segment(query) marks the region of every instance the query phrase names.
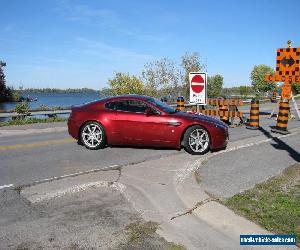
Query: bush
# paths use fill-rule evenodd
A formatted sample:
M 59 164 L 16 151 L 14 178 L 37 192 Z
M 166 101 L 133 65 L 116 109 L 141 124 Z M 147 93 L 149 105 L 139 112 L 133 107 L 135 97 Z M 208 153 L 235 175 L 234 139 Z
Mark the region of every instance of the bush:
M 16 105 L 15 110 L 15 112 L 19 114 L 20 118 L 24 118 L 29 112 L 29 104 L 27 102 L 23 102 L 21 103 Z

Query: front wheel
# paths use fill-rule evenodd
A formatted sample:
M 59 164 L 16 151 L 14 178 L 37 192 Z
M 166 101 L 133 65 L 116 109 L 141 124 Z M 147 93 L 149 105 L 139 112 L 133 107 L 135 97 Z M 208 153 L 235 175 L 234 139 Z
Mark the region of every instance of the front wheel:
M 103 127 L 97 122 L 93 122 L 88 122 L 85 124 L 83 126 L 80 131 L 80 141 L 86 148 L 94 150 L 99 149 L 105 146 L 105 133 Z
M 195 155 L 201 155 L 207 153 L 209 150 L 211 141 L 210 136 L 206 129 L 199 125 L 195 125 L 187 129 L 184 135 L 183 141 L 184 149 L 189 153 Z

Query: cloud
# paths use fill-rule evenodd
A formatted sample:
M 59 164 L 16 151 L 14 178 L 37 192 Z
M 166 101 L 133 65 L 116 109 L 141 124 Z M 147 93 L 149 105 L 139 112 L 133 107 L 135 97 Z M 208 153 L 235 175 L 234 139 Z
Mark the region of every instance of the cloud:
M 119 35 L 122 35 L 133 38 L 140 41 L 154 43 L 161 43 L 167 40 L 165 35 L 144 33 L 146 32 L 136 29 L 130 28 L 130 24 L 127 22 L 127 18 L 122 18 L 116 11 L 111 9 L 103 8 L 92 7 L 91 5 L 77 4 L 68 0 L 59 0 L 56 10 L 68 20 L 71 21 L 80 22 L 91 27 L 101 27 L 109 30 Z
M 68 20 L 71 21 L 79 21 L 92 26 L 115 27 L 122 22 L 116 12 L 110 9 L 93 7 L 83 4 L 77 4 L 68 0 L 59 0 L 56 8 L 54 10 L 58 12 Z
M 15 30 L 16 29 L 16 25 L 13 23 L 9 23 L 11 24 L 7 24 L 1 29 L 2 31 L 8 33 L 6 32 L 11 32 Z
M 152 56 L 147 54 L 138 53 L 125 48 L 116 47 L 100 41 L 96 41 L 80 37 L 76 39 L 80 44 L 82 48 L 83 49 L 81 50 L 90 55 L 97 56 L 99 56 L 106 59 L 106 60 L 110 60 L 115 61 L 115 60 L 124 61 L 143 61 L 148 60 L 152 58 Z

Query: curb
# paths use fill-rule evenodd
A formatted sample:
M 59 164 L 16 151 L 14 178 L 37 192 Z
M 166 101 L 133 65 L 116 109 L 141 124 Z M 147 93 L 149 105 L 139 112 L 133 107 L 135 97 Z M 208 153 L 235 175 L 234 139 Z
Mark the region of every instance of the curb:
M 175 191 L 186 207 L 192 210 L 194 215 L 211 226 L 225 233 L 230 237 L 239 237 L 240 234 L 273 234 L 251 221 L 235 213 L 220 202 L 212 201 L 199 206 L 196 205 L 200 202 L 210 198 L 215 198 L 200 187 L 197 183 L 195 178 L 192 173 L 199 168 L 202 163 L 207 161 L 215 156 L 229 152 L 266 143 L 272 140 L 274 138 L 265 138 L 265 136 L 257 136 L 259 137 L 248 138 L 243 140 L 232 142 L 226 150 L 213 153 L 202 159 L 197 160 L 189 169 L 184 169 L 185 175 L 183 173 L 183 169 L 178 170 L 181 178 L 178 178 L 178 173 L 174 180 Z M 273 136 L 275 138 L 285 138 L 300 133 L 300 128 L 290 129 L 291 133 L 287 135 Z M 257 141 L 257 139 L 262 137 L 266 139 Z

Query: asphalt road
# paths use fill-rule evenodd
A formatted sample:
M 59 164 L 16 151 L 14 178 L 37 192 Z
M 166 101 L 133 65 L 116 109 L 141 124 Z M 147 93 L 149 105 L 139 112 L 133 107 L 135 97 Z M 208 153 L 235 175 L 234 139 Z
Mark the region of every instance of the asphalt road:
M 100 169 L 114 166 L 116 165 L 121 166 L 133 164 L 153 159 L 161 158 L 173 154 L 188 154 L 183 150 L 143 148 L 117 147 L 108 147 L 104 149 L 95 151 L 85 149 L 85 147 L 79 145 L 68 135 L 67 130 L 63 132 L 48 133 L 25 135 L 9 136 L 0 138 L 0 186 L 13 184 L 15 186 L 27 184 L 49 178 L 72 174 L 93 169 Z M 262 135 L 261 130 L 248 130 L 243 126 L 230 129 L 230 141 L 234 141 L 246 138 Z M 270 125 L 275 125 L 276 121 L 272 119 L 261 118 L 261 125 L 268 131 L 270 131 Z M 289 128 L 300 126 L 300 121 L 289 121 Z M 33 127 L 38 126 L 38 128 L 44 127 L 40 125 L 34 125 Z
M 76 250 L 85 249 L 170 249 L 170 243 L 151 230 L 151 224 L 144 222 L 132 206 L 119 192 L 106 188 L 99 188 L 95 190 L 89 190 L 49 201 L 32 204 L 13 189 L 4 190 L 0 190 L 0 249 L 31 249 L 72 249 Z M 133 238 L 140 232 L 137 230 L 144 230 L 142 237 L 137 239 Z
M 5 137 L 1 138 L 0 146 L 8 147 L 0 151 L 0 186 L 12 184 L 16 186 L 30 183 L 47 178 L 56 177 L 94 169 L 99 169 L 116 165 L 127 165 L 165 156 L 178 153 L 178 150 L 139 148 L 139 149 L 124 147 L 108 147 L 104 149 L 95 151 L 86 149 L 85 147 L 78 145 L 76 141 L 71 139 L 67 132 L 62 132 L 58 133 L 52 133 L 10 137 Z M 23 146 L 17 146 L 20 144 L 26 144 Z
M 270 143 L 265 143 L 255 146 L 240 149 L 236 151 L 230 152 L 213 157 L 206 163 L 201 165 L 197 171 L 199 176 L 201 176 L 201 187 L 218 197 L 227 198 L 245 190 L 252 188 L 255 184 L 263 182 L 271 177 L 278 175 L 286 168 L 296 163 L 300 162 L 300 134 L 296 134 L 285 138 L 275 138 L 270 141 Z
M 221 197 L 227 197 L 279 173 L 282 169 L 299 160 L 299 134 L 279 139 L 274 138 L 271 142 L 217 155 L 205 162 L 199 163 L 212 153 L 202 157 L 190 156 L 184 151 L 144 148 L 110 147 L 95 151 L 88 150 L 76 143 L 66 132 L 60 132 L 0 137 L 0 186 L 12 184 L 16 186 L 52 177 L 72 174 L 93 169 L 100 169 L 116 165 L 126 167 L 102 173 L 78 176 L 84 181 L 97 180 L 112 171 L 117 178 L 116 182 L 126 183 L 128 192 L 123 196 L 105 189 L 101 190 L 92 189 L 91 192 L 85 191 L 74 194 L 64 195 L 63 199 L 56 197 L 48 201 L 31 204 L 13 188 L 0 190 L 0 241 L 4 249 L 9 244 L 12 248 L 40 248 L 52 249 L 57 246 L 76 249 L 92 247 L 102 248 L 100 244 L 113 244 L 111 248 L 119 248 L 119 244 L 126 236 L 123 231 L 126 225 L 137 219 L 136 211 L 140 212 L 146 220 L 158 221 L 162 228 L 162 236 L 171 241 L 185 243 L 193 249 L 212 249 L 212 246 L 220 246 L 224 249 L 233 249 L 238 246 L 238 235 L 242 232 L 248 232 L 249 227 L 253 229 L 256 225 L 249 226 L 248 222 L 238 223 L 233 227 L 235 214 L 222 213 L 217 217 L 220 206 L 212 202 L 195 211 L 199 217 L 183 216 L 171 221 L 170 217 L 185 211 L 207 196 L 204 190 Z M 276 121 L 261 117 L 261 124 L 265 130 L 247 130 L 245 126 L 230 129 L 231 147 L 245 144 L 248 140 L 238 141 L 245 138 L 255 141 L 257 135 L 260 141 L 269 138 L 270 125 L 275 125 Z M 202 180 L 199 187 L 177 188 L 183 176 L 189 176 L 198 166 Z M 77 177 L 43 184 L 59 188 L 63 181 L 76 182 Z M 290 121 L 289 128 L 300 126 L 300 121 Z M 42 184 L 33 187 L 41 191 Z M 221 218 L 214 224 L 214 218 Z M 260 232 L 258 228 L 252 232 Z M 47 125 L 37 125 L 42 128 Z M 189 178 L 186 183 L 191 183 Z M 125 197 L 130 203 L 123 199 Z

